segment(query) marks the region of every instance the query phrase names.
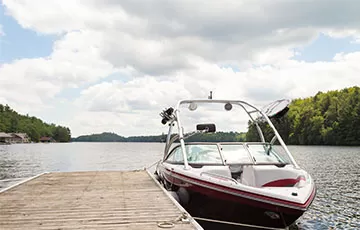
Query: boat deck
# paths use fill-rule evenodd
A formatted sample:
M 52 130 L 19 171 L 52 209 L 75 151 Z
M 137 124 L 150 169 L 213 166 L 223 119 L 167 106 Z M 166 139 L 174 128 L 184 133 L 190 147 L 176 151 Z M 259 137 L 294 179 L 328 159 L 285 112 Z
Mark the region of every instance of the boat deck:
M 55 229 L 59 230 L 72 229 L 96 229 L 100 230 L 107 229 L 164 229 L 157 226 L 170 221 L 173 225 L 171 229 L 202 229 L 192 218 L 159 184 L 148 171 L 132 171 L 128 172 L 110 171 L 98 171 L 96 172 L 80 172 L 46 173 L 18 185 L 12 187 L 0 193 L 0 229 Z M 184 221 L 179 220 L 184 213 L 188 218 Z

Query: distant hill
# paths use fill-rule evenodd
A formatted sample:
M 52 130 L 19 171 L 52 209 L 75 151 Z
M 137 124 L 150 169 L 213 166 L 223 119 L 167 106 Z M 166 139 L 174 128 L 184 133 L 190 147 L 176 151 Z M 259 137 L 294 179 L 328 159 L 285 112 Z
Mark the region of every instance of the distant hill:
M 166 138 L 166 135 L 148 136 L 134 136 L 126 137 L 120 136 L 114 133 L 104 132 L 105 133 L 97 134 L 85 135 L 77 137 L 72 139 L 72 141 L 77 142 L 165 142 Z M 217 140 L 226 141 L 244 141 L 246 133 L 228 132 L 218 132 L 216 133 L 195 135 L 186 140 L 189 142 L 202 141 L 213 141 Z
M 287 144 L 304 145 L 360 145 L 360 87 L 352 87 L 339 90 L 325 92 L 318 92 L 315 96 L 302 99 L 296 99 L 291 102 L 289 111 L 284 117 L 279 120 L 274 120 L 274 124 L 282 137 Z M 255 141 L 259 139 L 255 126 L 250 123 L 246 138 L 250 141 Z M 270 134 L 268 126 L 264 132 L 268 139 Z
M 114 133 L 106 132 L 99 134 L 83 135 L 76 138 L 72 138 L 72 141 L 79 142 L 125 142 L 126 140 L 126 138 L 118 135 Z
M 27 134 L 33 142 L 38 142 L 40 138 L 45 136 L 53 138 L 56 142 L 66 142 L 70 141 L 71 136 L 71 132 L 69 128 L 53 124 L 48 124 L 39 119 L 35 117 L 31 117 L 27 115 L 20 115 L 15 111 L 11 109 L 8 105 L 4 105 L 0 104 L 0 132 L 13 133 L 27 133 Z
M 161 142 L 166 139 L 163 135 L 153 136 L 140 136 L 124 137 L 114 133 L 108 132 L 104 132 L 100 134 L 83 135 L 76 138 L 72 138 L 72 141 L 77 142 Z

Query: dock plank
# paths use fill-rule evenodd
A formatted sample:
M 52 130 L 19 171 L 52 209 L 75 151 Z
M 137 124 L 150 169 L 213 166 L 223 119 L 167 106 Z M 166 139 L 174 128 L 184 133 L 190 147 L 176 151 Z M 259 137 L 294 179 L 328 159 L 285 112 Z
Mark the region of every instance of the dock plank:
M 146 171 L 132 171 L 128 172 L 110 171 L 97 171 L 95 172 L 73 172 L 47 173 L 0 193 L 0 229 L 7 229 L 11 230 L 24 229 L 127 229 L 160 229 L 157 224 L 165 222 L 175 223 L 172 229 L 202 229 L 189 215 L 190 221 L 178 221 L 184 210 L 173 202 L 159 185 Z

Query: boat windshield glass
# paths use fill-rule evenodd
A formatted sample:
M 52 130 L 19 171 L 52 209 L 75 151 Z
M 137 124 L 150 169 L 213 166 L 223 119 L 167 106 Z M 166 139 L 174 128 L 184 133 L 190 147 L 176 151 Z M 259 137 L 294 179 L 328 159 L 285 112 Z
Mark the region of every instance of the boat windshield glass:
M 285 164 L 289 163 L 289 162 L 280 156 L 270 144 L 247 144 L 247 146 L 256 164 L 272 164 L 270 163 L 279 164 L 277 163 Z
M 192 145 L 186 145 L 186 147 L 188 163 L 203 164 L 222 164 L 222 161 L 217 145 L 213 144 L 203 144 L 199 145 L 195 144 L 190 144 Z
M 223 164 L 218 148 L 216 144 L 191 144 L 185 146 L 187 154 L 187 160 L 189 164 Z M 167 158 L 166 161 L 172 163 L 183 163 L 183 156 L 181 148 L 181 146 L 176 146 L 178 147 L 175 147 Z
M 252 161 L 248 152 L 244 147 L 242 144 L 232 145 L 234 144 L 230 144 L 228 145 L 221 145 L 221 147 L 222 153 L 227 164 L 250 164 L 253 162 Z

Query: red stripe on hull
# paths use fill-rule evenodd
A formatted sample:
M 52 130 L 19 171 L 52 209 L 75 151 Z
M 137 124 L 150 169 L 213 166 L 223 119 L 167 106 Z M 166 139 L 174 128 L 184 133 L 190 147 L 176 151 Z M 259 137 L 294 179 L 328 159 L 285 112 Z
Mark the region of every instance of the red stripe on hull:
M 298 183 L 299 181 L 304 180 L 305 182 L 305 178 L 302 176 L 300 176 L 296 179 L 282 179 L 269 182 L 261 186 L 264 187 L 291 187 Z

